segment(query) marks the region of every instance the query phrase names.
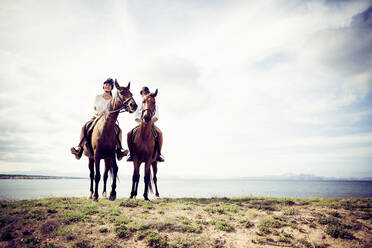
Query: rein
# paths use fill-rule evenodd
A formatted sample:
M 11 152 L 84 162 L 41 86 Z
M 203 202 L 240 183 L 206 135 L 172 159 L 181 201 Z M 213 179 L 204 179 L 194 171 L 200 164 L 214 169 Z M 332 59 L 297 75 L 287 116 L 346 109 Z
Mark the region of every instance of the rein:
M 129 98 L 123 102 L 123 106 L 120 108 L 116 110 L 108 111 L 109 114 L 114 113 L 120 111 L 119 113 L 127 112 L 128 111 L 127 108 L 128 107 L 127 104 L 129 101 L 133 99 L 133 97 L 131 97 Z M 119 98 L 121 101 L 120 97 Z

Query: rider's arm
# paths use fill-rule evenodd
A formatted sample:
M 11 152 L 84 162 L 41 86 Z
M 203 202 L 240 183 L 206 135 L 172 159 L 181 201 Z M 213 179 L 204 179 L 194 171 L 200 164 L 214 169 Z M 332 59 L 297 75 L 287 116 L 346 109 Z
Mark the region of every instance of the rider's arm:
M 142 107 L 141 107 L 139 108 L 138 108 L 135 114 L 135 121 L 139 124 L 141 124 L 141 117 L 142 111 Z

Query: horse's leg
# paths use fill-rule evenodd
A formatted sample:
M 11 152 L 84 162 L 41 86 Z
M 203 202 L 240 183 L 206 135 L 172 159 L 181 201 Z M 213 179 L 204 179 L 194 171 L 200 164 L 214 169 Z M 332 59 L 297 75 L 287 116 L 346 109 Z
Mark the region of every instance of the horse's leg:
M 105 168 L 103 178 L 103 183 L 104 183 L 103 187 L 103 191 L 102 196 L 103 198 L 107 198 L 106 188 L 108 176 L 108 173 L 110 169 L 111 165 L 111 159 L 109 159 L 105 158 Z
M 135 158 L 134 157 L 133 166 L 134 164 L 134 169 L 132 179 L 132 189 L 131 193 L 130 198 L 135 198 L 137 194 L 138 184 L 140 176 L 139 170 L 140 166 L 140 165 L 139 161 Z
M 93 193 L 94 193 L 93 189 L 94 173 L 94 159 L 89 158 L 89 162 L 88 166 L 90 171 L 90 194 L 88 199 L 92 199 L 93 197 Z
M 153 174 L 153 181 L 155 186 L 156 194 L 155 193 L 156 197 L 159 197 L 159 194 L 157 184 L 157 163 L 155 160 L 152 164 Z
M 98 187 L 101 176 L 100 171 L 100 159 L 96 158 L 95 159 L 95 183 L 94 198 L 92 198 L 96 201 L 98 201 Z
M 145 177 L 144 175 L 145 188 L 144 195 L 143 195 L 145 200 L 149 200 L 148 197 L 148 190 L 152 191 L 151 180 L 151 163 L 152 162 L 148 161 L 145 164 Z
M 111 162 L 112 178 L 112 182 L 110 195 L 109 199 L 112 201 L 114 201 L 116 198 L 116 181 L 117 177 L 118 169 L 117 163 L 115 158 L 115 154 L 114 154 Z

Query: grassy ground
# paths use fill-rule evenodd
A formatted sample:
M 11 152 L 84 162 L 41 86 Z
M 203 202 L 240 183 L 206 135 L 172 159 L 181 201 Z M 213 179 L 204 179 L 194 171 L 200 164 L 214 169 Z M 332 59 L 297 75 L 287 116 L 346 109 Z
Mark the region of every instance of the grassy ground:
M 113 202 L 101 199 L 98 203 L 82 198 L 59 198 L 19 201 L 0 201 L 0 247 L 42 247 L 46 248 L 59 247 L 184 247 L 312 247 L 316 248 L 327 247 L 372 247 L 372 220 L 371 215 L 372 199 L 297 199 L 246 197 L 244 198 L 194 198 L 170 199 L 164 198 L 151 201 L 120 199 Z

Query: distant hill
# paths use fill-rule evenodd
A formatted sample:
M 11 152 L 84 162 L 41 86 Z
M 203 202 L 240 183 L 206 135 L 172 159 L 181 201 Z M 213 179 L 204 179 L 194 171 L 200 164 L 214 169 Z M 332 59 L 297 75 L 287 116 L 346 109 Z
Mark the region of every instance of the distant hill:
M 52 176 L 34 175 L 30 175 L 12 174 L 0 174 L 0 179 L 86 179 L 86 177 L 74 177 L 56 176 Z

